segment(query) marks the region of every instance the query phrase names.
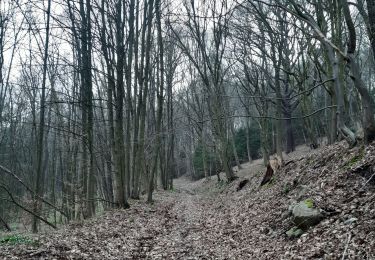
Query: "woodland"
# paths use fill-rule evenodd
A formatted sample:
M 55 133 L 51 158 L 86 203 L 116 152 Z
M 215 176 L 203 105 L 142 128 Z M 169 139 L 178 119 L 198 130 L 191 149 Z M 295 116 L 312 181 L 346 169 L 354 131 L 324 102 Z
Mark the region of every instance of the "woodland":
M 288 207 L 290 197 L 300 188 L 311 187 L 298 199 L 314 197 L 314 207 L 324 209 L 326 221 L 312 228 L 328 244 L 337 239 L 343 244 L 327 252 L 317 246 L 309 256 L 323 259 L 363 259 L 374 259 L 375 235 L 373 213 L 374 193 L 375 83 L 375 0 L 11 0 L 0 0 L 0 252 L 0 257 L 12 259 L 21 248 L 19 259 L 47 259 L 55 257 L 65 259 L 212 259 L 242 259 L 280 257 L 280 248 L 272 253 L 256 239 L 265 235 L 264 240 L 290 249 L 284 259 L 294 259 L 292 255 L 306 256 L 299 243 L 308 246 L 310 230 L 289 244 L 277 234 L 284 234 L 291 226 L 279 218 Z M 50 245 L 67 237 L 81 239 L 76 229 L 99 240 L 109 234 L 117 244 L 79 244 L 78 249 L 67 241 L 52 250 Z M 324 225 L 339 214 L 345 224 L 340 237 L 325 236 Z M 257 228 L 260 235 L 245 238 L 226 235 L 232 232 L 252 232 Z M 368 239 L 361 242 L 345 227 L 350 226 Z M 268 166 L 272 175 L 259 186 Z M 241 213 L 248 216 L 246 226 L 241 225 Z M 332 206 L 324 205 L 324 198 L 332 198 Z M 321 190 L 331 186 L 335 196 Z M 335 206 L 341 198 L 345 202 L 340 210 Z M 362 225 L 354 226 L 360 215 L 364 218 Z M 204 240 L 211 245 L 211 250 L 198 242 Z M 168 247 L 170 252 L 165 256 L 160 248 Z M 265 228 L 260 223 L 280 223 Z M 160 227 L 144 231 L 144 225 Z M 204 237 L 206 227 L 212 237 Z M 43 245 L 48 249 L 31 249 Z M 255 208 L 242 212 L 252 204 Z M 358 204 L 364 206 L 356 213 Z M 189 243 L 179 245 L 185 238 Z M 189 238 L 192 231 L 197 238 Z M 349 204 L 357 201 L 354 209 Z

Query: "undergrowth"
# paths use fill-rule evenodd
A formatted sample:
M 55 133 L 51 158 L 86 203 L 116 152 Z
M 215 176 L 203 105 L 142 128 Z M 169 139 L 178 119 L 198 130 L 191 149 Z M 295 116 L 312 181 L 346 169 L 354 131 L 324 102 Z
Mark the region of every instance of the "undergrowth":
M 36 246 L 38 245 L 38 241 L 34 240 L 29 237 L 22 235 L 17 234 L 13 234 L 11 235 L 7 235 L 3 237 L 0 238 L 0 244 L 16 245 L 23 244 Z

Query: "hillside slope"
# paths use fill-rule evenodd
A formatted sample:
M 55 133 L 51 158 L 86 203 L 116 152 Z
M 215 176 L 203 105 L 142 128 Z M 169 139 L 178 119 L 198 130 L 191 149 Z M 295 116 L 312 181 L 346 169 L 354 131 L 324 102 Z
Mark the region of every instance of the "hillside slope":
M 0 244 L 0 258 L 13 259 L 209 259 L 374 259 L 375 255 L 375 144 L 365 148 L 357 147 L 349 150 L 344 142 L 332 146 L 321 148 L 306 155 L 296 154 L 287 159 L 285 167 L 277 172 L 272 183 L 263 187 L 259 187 L 265 169 L 258 160 L 252 164 L 246 164 L 238 174 L 240 178 L 231 184 L 217 183 L 216 178 L 191 182 L 184 178 L 176 179 L 174 192 L 157 191 L 154 205 L 149 205 L 142 202 L 133 202 L 131 209 L 110 211 L 99 217 L 80 224 L 72 224 L 57 232 L 42 234 L 29 239 L 35 242 L 13 245 L 4 242 Z M 324 212 L 324 219 L 317 225 L 310 228 L 299 238 L 291 239 L 286 236 L 286 232 L 294 225 L 287 210 L 294 202 L 308 200 Z M 245 178 L 250 180 L 241 190 L 237 191 L 238 185 Z

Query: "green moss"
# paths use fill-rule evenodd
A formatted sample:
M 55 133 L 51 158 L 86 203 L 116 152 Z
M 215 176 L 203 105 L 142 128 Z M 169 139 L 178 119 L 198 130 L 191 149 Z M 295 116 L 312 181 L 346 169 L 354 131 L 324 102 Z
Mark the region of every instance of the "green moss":
M 348 161 L 346 163 L 344 166 L 346 167 L 344 168 L 349 168 L 353 166 L 363 159 L 365 154 L 365 149 L 362 147 L 358 154 L 354 156 Z
M 293 227 L 287 231 L 286 234 L 289 238 L 294 238 L 299 237 L 303 234 L 303 230 L 298 228 L 299 227 Z
M 34 245 L 34 246 L 38 245 L 38 242 L 26 236 L 15 234 L 17 235 L 8 235 L 4 237 L 0 238 L 0 244 L 4 244 L 15 245 L 21 244 Z
M 312 199 L 306 199 L 304 202 L 307 207 L 309 208 L 313 208 L 314 203 Z
M 291 228 L 290 230 L 286 232 L 286 235 L 291 238 L 295 238 L 301 236 L 303 234 L 303 230 L 302 230 L 295 226 L 296 227 Z

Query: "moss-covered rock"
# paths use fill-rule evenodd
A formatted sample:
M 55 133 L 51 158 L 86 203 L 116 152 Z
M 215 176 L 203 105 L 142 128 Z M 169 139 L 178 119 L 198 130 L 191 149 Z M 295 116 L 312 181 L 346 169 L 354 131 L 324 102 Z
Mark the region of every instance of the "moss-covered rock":
M 319 210 L 313 207 L 314 204 L 312 199 L 306 199 L 308 200 L 301 201 L 293 206 L 292 212 L 293 218 L 293 222 L 300 228 L 305 230 L 312 226 L 313 226 L 319 223 L 323 218 L 323 217 Z

